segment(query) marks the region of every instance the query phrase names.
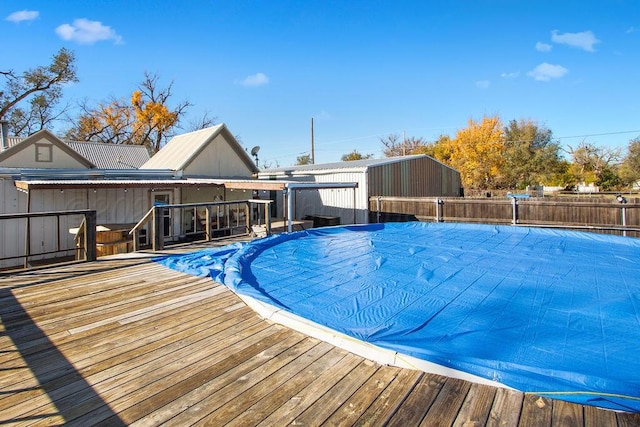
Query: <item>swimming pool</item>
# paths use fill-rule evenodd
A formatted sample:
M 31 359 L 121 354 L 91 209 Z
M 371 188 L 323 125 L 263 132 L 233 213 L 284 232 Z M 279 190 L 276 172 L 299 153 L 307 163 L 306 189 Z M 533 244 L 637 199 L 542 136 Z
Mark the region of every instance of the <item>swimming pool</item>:
M 640 358 L 636 357 L 640 346 L 640 239 L 576 232 L 523 227 L 411 222 L 323 228 L 274 236 L 252 242 L 158 259 L 167 266 L 193 274 L 210 275 L 236 292 L 376 346 L 524 391 L 574 402 L 640 413 Z

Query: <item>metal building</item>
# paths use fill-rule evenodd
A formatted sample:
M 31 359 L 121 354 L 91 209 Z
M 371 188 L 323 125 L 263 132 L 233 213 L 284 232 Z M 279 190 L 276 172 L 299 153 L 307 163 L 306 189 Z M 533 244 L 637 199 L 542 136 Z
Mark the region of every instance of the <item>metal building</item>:
M 369 223 L 368 199 L 375 196 L 430 197 L 453 197 L 461 195 L 461 179 L 458 171 L 426 155 L 415 155 L 399 157 L 285 167 L 265 170 L 257 174 L 260 180 L 282 180 L 302 182 L 335 183 L 357 183 L 357 189 L 313 189 L 297 191 L 294 196 L 294 219 L 303 219 L 309 216 L 338 217 L 341 224 L 362 223 Z M 278 215 L 282 212 L 279 205 Z

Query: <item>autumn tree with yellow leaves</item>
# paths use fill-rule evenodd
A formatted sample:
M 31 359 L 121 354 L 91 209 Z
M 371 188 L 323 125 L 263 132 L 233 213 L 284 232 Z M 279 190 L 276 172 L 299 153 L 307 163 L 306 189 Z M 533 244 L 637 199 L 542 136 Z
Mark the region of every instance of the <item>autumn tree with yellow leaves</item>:
M 504 163 L 502 155 L 505 148 L 505 132 L 499 116 L 485 117 L 479 121 L 469 120 L 468 127 L 458 130 L 454 139 L 442 134 L 434 143 L 428 143 L 422 138 L 411 137 L 402 139 L 393 133 L 380 141 L 384 145 L 383 153 L 388 157 L 411 154 L 426 154 L 456 169 L 460 172 L 463 184 L 466 188 L 481 189 L 495 188 L 500 181 L 499 177 Z
M 489 117 L 485 116 L 479 121 L 469 120 L 468 127 L 458 130 L 454 139 L 441 138 L 441 145 L 436 151 L 436 158 L 448 164 L 460 172 L 463 185 L 468 188 L 481 189 L 487 189 L 496 188 L 504 162 L 502 155 L 505 148 L 505 135 L 503 125 L 498 116 Z
M 569 164 L 561 159 L 559 144 L 553 141 L 551 130 L 529 119 L 511 120 L 506 128 L 498 116 L 484 117 L 478 121 L 469 120 L 466 128 L 458 130 L 454 138 L 444 135 L 439 136 L 434 142 L 427 142 L 422 138 L 410 137 L 405 148 L 410 147 L 409 154 L 426 154 L 458 170 L 466 188 L 479 190 L 492 189 L 524 189 L 528 186 L 540 184 L 559 185 L 567 185 L 571 183 L 571 175 L 567 170 Z M 385 148 L 384 153 L 390 157 L 398 154 L 403 146 L 397 136 L 391 135 L 381 141 Z
M 172 82 L 165 88 L 159 88 L 159 76 L 145 72 L 144 80 L 132 94 L 129 100 L 113 98 L 96 106 L 90 106 L 86 102 L 81 105 L 82 112 L 74 122 L 73 127 L 66 132 L 66 139 L 81 141 L 96 141 L 105 143 L 143 145 L 149 148 L 151 152 L 156 152 L 172 135 L 174 129 L 178 126 L 180 119 L 191 105 L 188 101 L 183 101 L 172 107 L 169 103 L 172 96 Z

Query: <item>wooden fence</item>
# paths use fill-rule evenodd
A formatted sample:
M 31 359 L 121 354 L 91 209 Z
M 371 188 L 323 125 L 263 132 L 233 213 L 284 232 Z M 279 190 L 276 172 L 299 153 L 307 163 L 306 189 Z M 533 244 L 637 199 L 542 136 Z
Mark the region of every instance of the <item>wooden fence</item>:
M 464 222 L 519 225 L 575 229 L 636 237 L 640 237 L 640 198 L 624 198 L 622 203 L 614 198 L 589 199 L 583 198 L 466 198 L 411 198 L 389 197 L 371 197 L 369 200 L 370 222 L 402 221 L 413 220 L 440 222 Z

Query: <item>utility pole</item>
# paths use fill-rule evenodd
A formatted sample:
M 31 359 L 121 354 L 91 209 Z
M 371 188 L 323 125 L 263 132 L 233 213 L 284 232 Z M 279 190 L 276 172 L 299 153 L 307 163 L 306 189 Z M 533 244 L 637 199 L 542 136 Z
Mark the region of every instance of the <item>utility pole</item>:
M 405 131 L 403 131 L 402 146 L 402 155 L 405 156 L 406 154 L 406 142 Z
M 311 121 L 311 164 L 315 164 L 314 144 L 314 121 L 312 116 Z

